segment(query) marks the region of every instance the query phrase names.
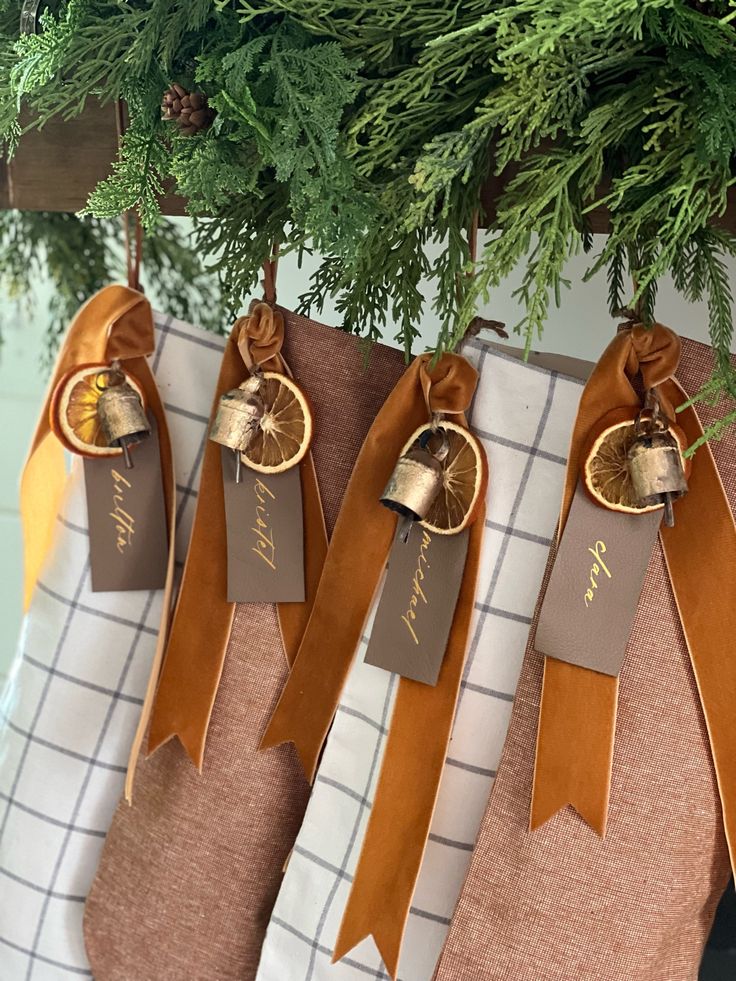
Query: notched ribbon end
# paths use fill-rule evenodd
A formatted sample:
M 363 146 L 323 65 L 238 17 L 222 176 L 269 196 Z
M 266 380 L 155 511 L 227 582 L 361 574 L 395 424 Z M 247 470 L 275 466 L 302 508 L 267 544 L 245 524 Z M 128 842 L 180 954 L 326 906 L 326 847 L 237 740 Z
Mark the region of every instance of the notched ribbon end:
M 532 802 L 529 826 L 530 833 L 537 831 L 553 817 L 568 806 L 574 810 L 578 815 L 601 839 L 605 838 L 607 826 L 608 800 L 603 808 L 597 803 L 574 802 L 568 799 L 540 803 L 535 797 Z
M 359 928 L 348 931 L 343 925 L 337 938 L 331 961 L 332 965 L 337 963 L 365 939 L 372 938 L 384 963 L 385 968 L 392 981 L 396 981 L 398 974 L 398 964 L 400 949 L 400 940 L 398 945 L 389 939 L 385 944 L 375 932 Z
M 273 718 L 261 739 L 258 747 L 259 751 L 266 751 L 289 743 L 293 745 L 304 773 L 310 785 L 314 784 L 322 743 L 315 752 L 314 747 L 305 745 L 299 738 L 279 731 L 278 725 L 274 725 Z
M 601 839 L 605 839 L 607 827 L 607 807 L 602 813 L 593 807 L 577 806 L 571 803 L 570 805 L 579 816 Z
M 174 729 L 160 732 L 156 731 L 152 722 L 147 745 L 146 757 L 150 758 L 159 749 L 174 738 L 178 739 L 186 754 L 201 775 L 203 769 L 204 743 L 198 739 L 190 739 L 186 734 Z

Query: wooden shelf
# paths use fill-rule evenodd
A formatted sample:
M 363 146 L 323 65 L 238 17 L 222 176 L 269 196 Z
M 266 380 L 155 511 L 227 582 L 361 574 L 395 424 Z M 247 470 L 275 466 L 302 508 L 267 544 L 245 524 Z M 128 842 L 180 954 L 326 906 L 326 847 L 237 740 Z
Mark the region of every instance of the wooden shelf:
M 70 121 L 52 119 L 41 130 L 31 130 L 23 135 L 16 153 L 9 163 L 3 161 L 0 171 L 0 207 L 34 211 L 76 212 L 84 208 L 89 194 L 100 180 L 108 176 L 117 153 L 118 139 L 114 106 L 90 102 L 82 115 Z M 184 198 L 169 194 L 161 203 L 165 214 L 182 215 L 186 213 Z
M 118 142 L 115 109 L 112 104 L 103 106 L 91 100 L 82 115 L 68 122 L 57 119 L 51 120 L 40 130 L 31 130 L 22 137 L 18 150 L 10 163 L 0 160 L 0 208 L 39 211 L 76 212 L 84 208 L 89 194 L 99 181 L 108 176 L 117 153 Z M 493 175 L 485 184 L 481 197 L 486 216 L 492 218 L 503 181 Z M 186 215 L 185 199 L 175 194 L 168 194 L 162 201 L 162 212 L 169 215 Z M 607 209 L 599 208 L 591 213 L 590 219 L 593 232 L 607 233 L 610 227 Z M 736 233 L 736 192 L 730 196 L 727 212 L 717 223 Z
M 500 195 L 503 184 L 514 173 L 510 167 L 504 171 L 503 179 L 495 175 L 490 177 L 483 187 L 481 194 L 482 206 L 486 216 L 485 221 L 481 222 L 481 227 L 486 227 L 495 214 L 495 203 Z M 712 223 L 736 233 L 736 188 L 728 193 L 726 213 Z M 607 208 L 600 206 L 591 211 L 588 216 L 593 233 L 607 234 L 610 230 L 610 216 Z M 604 185 L 600 190 L 600 196 L 604 195 L 607 189 Z

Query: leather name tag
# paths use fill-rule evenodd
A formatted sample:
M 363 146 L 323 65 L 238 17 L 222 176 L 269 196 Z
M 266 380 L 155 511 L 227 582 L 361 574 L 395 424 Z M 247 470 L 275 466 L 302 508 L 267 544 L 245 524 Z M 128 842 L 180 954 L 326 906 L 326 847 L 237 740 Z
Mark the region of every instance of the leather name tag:
M 535 637 L 535 649 L 548 656 L 616 677 L 620 671 L 649 561 L 663 515 L 662 509 L 638 515 L 610 511 L 594 503 L 578 483 L 543 603 Z
M 130 449 L 133 467 L 127 470 L 122 456 L 83 459 L 90 541 L 91 585 L 94 592 L 162 589 L 165 585 L 168 555 L 168 539 L 158 436 L 154 417 L 150 417 L 151 432 L 148 438 Z
M 469 533 L 467 529 L 457 535 L 439 535 L 430 533 L 416 522 L 412 527 L 407 544 L 395 539 L 389 556 L 387 571 L 365 658 L 367 663 L 432 686 L 437 682 L 448 641 L 460 589 L 468 549 Z
M 305 598 L 304 571 L 303 512 L 300 466 L 296 466 L 280 474 L 269 475 L 261 474 L 243 466 L 239 485 L 235 480 L 235 457 L 231 449 L 222 447 L 222 464 L 227 536 L 228 602 L 303 602 Z

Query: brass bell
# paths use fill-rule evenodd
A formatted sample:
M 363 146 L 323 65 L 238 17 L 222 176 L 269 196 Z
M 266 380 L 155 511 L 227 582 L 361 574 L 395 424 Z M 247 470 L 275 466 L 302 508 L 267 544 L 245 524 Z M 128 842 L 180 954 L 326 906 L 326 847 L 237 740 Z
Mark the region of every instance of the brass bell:
M 683 465 L 680 447 L 676 439 L 665 425 L 656 421 L 637 421 L 637 435 L 628 452 L 628 467 L 634 493 L 642 506 L 665 504 L 665 524 L 671 528 L 674 524 L 672 502 L 687 493 L 688 487 Z
M 427 445 L 431 430 L 427 430 L 426 436 L 399 458 L 380 499 L 380 503 L 400 516 L 398 535 L 401 541 L 406 542 L 413 522 L 421 520 L 427 516 L 442 486 L 442 468 L 441 461 L 446 439 L 437 455 L 431 452 Z
M 123 451 L 126 469 L 131 469 L 133 465 L 129 451 L 130 447 L 140 442 L 150 435 L 150 425 L 138 393 L 127 381 L 124 372 L 114 362 L 110 372 L 106 373 L 107 381 L 97 403 L 97 412 L 102 431 L 108 446 L 120 447 Z
M 240 452 L 246 448 L 254 436 L 264 412 L 264 404 L 258 393 L 260 382 L 256 375 L 250 377 L 237 388 L 230 390 L 221 396 L 216 415 L 210 430 L 209 437 L 212 441 L 232 449 L 236 458 L 236 483 L 241 481 L 241 463 Z

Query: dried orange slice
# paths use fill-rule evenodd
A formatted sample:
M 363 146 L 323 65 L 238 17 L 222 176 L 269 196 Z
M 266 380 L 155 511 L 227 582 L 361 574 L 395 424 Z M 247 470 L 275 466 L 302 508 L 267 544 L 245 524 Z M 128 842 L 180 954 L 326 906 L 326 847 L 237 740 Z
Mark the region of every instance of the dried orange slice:
M 244 464 L 258 472 L 271 474 L 283 472 L 297 465 L 305 456 L 311 443 L 313 428 L 312 415 L 304 392 L 291 378 L 280 373 L 267 371 L 262 374 L 258 394 L 264 405 L 264 412 L 253 437 L 241 454 L 241 459 Z
M 638 414 L 637 407 L 622 407 L 607 413 L 598 423 L 588 441 L 587 451 L 583 455 L 582 478 L 588 494 L 599 504 L 611 510 L 627 513 L 644 513 L 663 508 L 664 504 L 644 505 L 639 504 L 630 477 L 628 463 L 628 453 L 637 437 L 635 425 Z M 669 430 L 679 444 L 682 454 L 687 447 L 687 439 L 684 432 L 677 426 L 670 423 Z M 689 473 L 690 461 L 683 458 L 686 477 Z
M 432 434 L 426 443 L 426 448 L 440 459 L 442 475 L 441 489 L 428 514 L 419 524 L 437 534 L 456 534 L 471 524 L 485 495 L 488 477 L 488 468 L 486 454 L 478 439 L 467 429 L 453 422 L 443 419 L 439 424 L 438 431 Z M 405 446 L 402 455 L 419 442 L 421 437 L 426 437 L 428 427 L 424 425 L 415 432 Z M 442 446 L 446 438 L 448 445 Z
M 74 368 L 61 378 L 54 391 L 50 407 L 50 423 L 51 429 L 67 450 L 92 458 L 122 455 L 122 448 L 108 446 L 103 433 L 97 411 L 97 405 L 103 391 L 108 387 L 112 372 L 108 364 L 85 364 Z M 125 374 L 126 381 L 135 389 L 145 407 L 145 402 L 141 388 L 133 377 Z

